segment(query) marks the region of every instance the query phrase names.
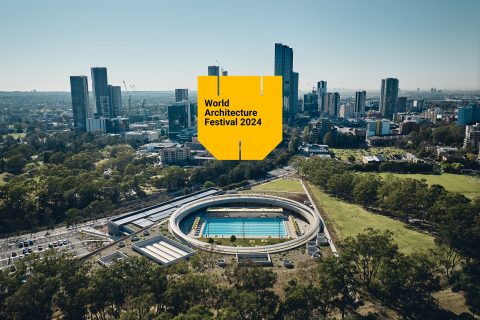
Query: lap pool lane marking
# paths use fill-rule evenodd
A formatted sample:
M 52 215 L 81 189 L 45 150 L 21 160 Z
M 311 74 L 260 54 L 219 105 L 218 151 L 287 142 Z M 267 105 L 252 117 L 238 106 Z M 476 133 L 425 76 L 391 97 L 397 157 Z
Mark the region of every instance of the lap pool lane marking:
M 262 160 L 282 141 L 282 76 L 198 76 L 198 139 L 217 160 Z

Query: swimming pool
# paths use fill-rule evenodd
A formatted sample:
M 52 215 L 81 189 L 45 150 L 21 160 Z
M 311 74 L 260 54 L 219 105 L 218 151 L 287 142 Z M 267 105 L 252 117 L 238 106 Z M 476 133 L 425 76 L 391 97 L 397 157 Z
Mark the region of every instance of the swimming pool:
M 232 235 L 239 237 L 286 237 L 287 235 L 283 219 L 279 218 L 230 218 L 210 217 L 206 219 L 202 235 L 208 237 L 220 236 L 229 237 Z

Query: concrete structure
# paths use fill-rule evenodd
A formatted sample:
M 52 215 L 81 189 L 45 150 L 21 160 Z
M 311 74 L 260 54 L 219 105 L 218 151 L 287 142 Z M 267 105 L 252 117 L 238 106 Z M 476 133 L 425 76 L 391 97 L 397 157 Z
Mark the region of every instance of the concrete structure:
M 396 112 L 396 108 L 398 93 L 399 84 L 399 80 L 395 78 L 385 78 L 387 79 L 382 79 L 381 88 L 380 111 L 385 118 L 391 119 Z
M 188 100 L 188 89 L 175 89 L 175 102 L 180 102 L 186 100 Z
M 70 79 L 71 92 L 72 106 L 74 125 L 74 130 L 76 131 L 85 132 L 87 129 L 87 118 L 90 112 L 89 102 L 88 81 L 87 76 L 71 76 Z
M 219 66 L 208 66 L 208 76 L 220 76 L 220 70 Z
M 367 138 L 373 136 L 380 136 L 389 135 L 390 133 L 390 129 L 391 123 L 389 120 L 385 119 L 367 119 L 367 125 L 366 136 Z
M 283 82 L 283 115 L 284 121 L 288 122 L 290 120 L 298 113 L 298 73 L 293 71 L 293 49 L 280 43 L 275 43 L 274 75 L 278 76 L 282 76 Z
M 302 155 L 309 156 L 318 156 L 326 158 L 330 158 L 331 157 L 328 145 L 308 144 L 306 144 L 301 146 L 299 150 Z
M 327 81 L 320 80 L 322 81 L 317 82 L 317 93 L 318 103 L 317 103 L 319 112 L 323 112 L 325 110 L 323 104 L 323 94 L 325 94 L 328 92 L 327 87 Z
M 229 194 L 227 195 L 210 197 L 198 200 L 185 205 L 179 208 L 170 216 L 169 223 L 169 231 L 178 239 L 186 243 L 199 249 L 226 254 L 251 253 L 270 253 L 286 251 L 295 248 L 304 244 L 315 237 L 323 223 L 318 215 L 308 207 L 295 201 L 288 199 L 274 196 L 251 194 Z M 306 231 L 297 238 L 281 243 L 270 245 L 251 247 L 238 247 L 218 245 L 214 246 L 208 243 L 198 240 L 183 233 L 180 228 L 180 222 L 189 215 L 200 210 L 214 206 L 224 206 L 236 204 L 247 204 L 278 207 L 296 214 L 300 216 L 308 222 L 308 227 Z
M 129 131 L 125 133 L 125 140 L 128 141 L 148 141 L 150 142 L 155 140 L 159 138 L 159 134 L 160 135 L 158 131 L 146 130 L 144 131 Z
M 88 118 L 87 121 L 86 126 L 86 130 L 89 132 L 99 132 L 106 133 L 106 118 L 100 117 L 102 118 Z
M 465 148 L 477 148 L 480 140 L 480 123 L 477 123 L 473 125 L 467 125 L 465 131 L 465 136 L 463 146 Z
M 129 212 L 113 217 L 107 221 L 108 233 L 114 236 L 117 236 L 121 234 L 129 234 L 134 232 L 131 226 L 136 226 L 140 228 L 148 227 L 159 221 L 168 217 L 179 207 L 185 204 L 221 193 L 220 190 L 213 188 L 209 188 L 187 195 L 178 197 L 169 201 L 167 201 L 157 205 Z
M 173 147 L 169 148 L 164 148 L 160 150 L 159 151 L 159 157 L 161 162 L 167 164 L 181 163 L 191 158 L 191 153 L 190 148 L 186 147 Z
M 108 85 L 109 92 L 110 108 L 110 118 L 114 118 L 118 117 L 122 115 L 122 105 L 121 88 L 120 86 Z
M 118 261 L 123 260 L 128 258 L 128 256 L 121 252 L 118 252 L 118 251 L 111 254 L 98 259 L 98 263 L 103 266 L 108 266 Z
M 110 94 L 108 86 L 107 71 L 106 67 L 95 67 L 91 69 L 92 85 L 94 108 L 94 112 L 96 117 L 103 117 L 108 118 L 112 117 L 111 113 L 110 104 Z
M 480 106 L 473 104 L 471 104 L 471 105 L 463 107 L 458 108 L 457 113 L 457 119 L 456 123 L 459 125 L 467 125 L 480 121 Z
M 169 134 L 169 138 L 173 139 L 177 139 L 177 138 L 181 131 L 192 127 L 192 104 L 187 100 L 180 102 L 176 102 L 175 104 L 168 106 L 168 112 Z
M 366 91 L 359 91 L 355 93 L 355 100 L 354 109 L 354 113 L 356 117 L 364 116 L 366 114 L 365 113 Z
M 166 265 L 170 265 L 179 261 L 183 259 L 187 259 L 195 253 L 194 250 L 177 242 L 162 235 L 160 235 L 136 243 L 132 245 L 133 251 L 137 252 L 151 259 L 160 264 Z
M 408 98 L 406 97 L 398 97 L 397 102 L 396 109 L 396 113 L 401 112 L 406 112 L 407 110 L 407 104 Z

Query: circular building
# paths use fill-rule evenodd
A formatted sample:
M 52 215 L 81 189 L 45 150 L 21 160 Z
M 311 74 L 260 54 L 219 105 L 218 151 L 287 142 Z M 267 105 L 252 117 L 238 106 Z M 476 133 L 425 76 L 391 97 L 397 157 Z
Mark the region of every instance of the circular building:
M 227 194 L 194 201 L 179 207 L 171 216 L 169 220 L 169 230 L 178 239 L 200 249 L 227 254 L 252 253 L 274 253 L 289 250 L 303 245 L 315 237 L 320 229 L 321 221 L 319 216 L 310 208 L 298 202 L 288 199 L 269 195 L 251 194 Z

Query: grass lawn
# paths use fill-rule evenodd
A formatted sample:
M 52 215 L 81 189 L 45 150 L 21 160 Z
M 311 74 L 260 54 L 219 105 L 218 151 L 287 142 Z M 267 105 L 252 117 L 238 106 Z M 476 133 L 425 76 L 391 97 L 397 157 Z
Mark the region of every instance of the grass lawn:
M 355 156 L 356 160 L 361 160 L 364 155 L 371 154 L 381 154 L 385 156 L 396 154 L 403 154 L 406 152 L 398 148 L 392 147 L 369 147 L 368 150 L 362 149 L 350 149 L 330 148 L 331 151 L 335 153 L 336 158 L 343 160 L 345 160 L 351 155 Z
M 252 190 L 265 191 L 287 192 L 291 192 L 304 193 L 304 192 L 303 188 L 298 180 L 290 179 L 278 179 L 267 183 L 258 185 L 252 188 Z
M 26 133 L 13 133 L 9 134 L 6 134 L 2 136 L 5 138 L 10 135 L 11 136 L 15 139 L 22 138 L 24 138 L 26 135 Z
M 474 177 L 463 175 L 444 173 L 440 175 L 418 174 L 392 174 L 396 177 L 402 178 L 425 179 L 429 185 L 435 184 L 442 185 L 448 191 L 461 193 L 468 197 L 472 199 L 480 196 L 480 179 Z M 389 175 L 389 173 L 381 173 L 381 176 L 384 177 Z
M 411 229 L 405 224 L 399 221 L 380 215 L 372 213 L 355 204 L 350 204 L 330 196 L 322 191 L 309 182 L 310 189 L 318 208 L 323 209 L 323 214 L 328 227 L 333 230 L 336 236 L 340 240 L 350 236 L 355 236 L 364 231 L 364 229 L 370 227 L 381 230 L 390 229 L 394 234 L 395 241 L 398 245 L 401 252 L 408 254 L 417 251 L 425 251 L 436 248 L 433 237 L 427 234 Z

